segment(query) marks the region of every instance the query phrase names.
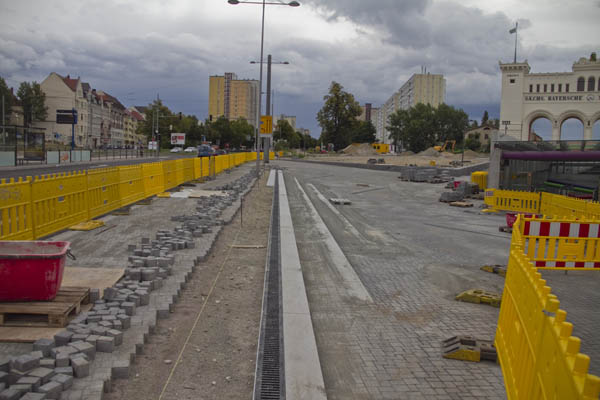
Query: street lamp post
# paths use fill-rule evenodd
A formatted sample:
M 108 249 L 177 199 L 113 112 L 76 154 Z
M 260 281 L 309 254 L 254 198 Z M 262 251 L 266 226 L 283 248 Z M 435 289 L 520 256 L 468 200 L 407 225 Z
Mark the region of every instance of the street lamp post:
M 256 151 L 256 171 L 257 179 L 260 175 L 260 159 L 259 136 L 260 118 L 261 114 L 262 92 L 263 59 L 264 41 L 264 29 L 265 11 L 266 5 L 285 5 L 293 7 L 297 7 L 301 5 L 296 0 L 287 3 L 275 2 L 266 2 L 266 0 L 258 1 L 250 1 L 228 0 L 228 3 L 232 5 L 245 4 L 261 4 L 262 6 L 261 42 L 260 59 L 259 93 L 258 110 L 256 121 L 255 135 Z
M 272 64 L 276 64 L 289 65 L 289 61 L 277 62 L 272 62 L 272 56 L 269 54 L 267 58 L 267 79 L 266 114 L 267 116 L 272 115 L 271 108 L 271 68 Z M 269 164 L 269 158 L 270 144 L 271 138 L 267 138 L 266 142 L 266 148 L 264 148 L 264 162 Z M 260 63 L 255 61 L 249 62 L 252 64 Z M 264 64 L 264 62 L 261 63 Z

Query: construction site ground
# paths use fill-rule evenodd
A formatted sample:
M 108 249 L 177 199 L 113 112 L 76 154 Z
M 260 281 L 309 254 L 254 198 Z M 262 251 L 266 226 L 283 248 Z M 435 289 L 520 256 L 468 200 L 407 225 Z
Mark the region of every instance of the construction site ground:
M 337 153 L 329 154 L 313 154 L 307 153 L 305 160 L 312 161 L 339 162 L 366 164 L 369 159 L 384 159 L 385 164 L 403 166 L 411 165 L 424 166 L 429 166 L 431 161 L 435 161 L 436 166 L 449 166 L 451 161 L 461 162 L 462 154 L 455 154 L 448 152 L 437 152 L 431 149 L 422 154 L 402 153 L 397 155 L 379 154 L 362 155 Z M 477 153 L 467 150 L 464 157 L 467 166 L 489 161 L 489 154 Z

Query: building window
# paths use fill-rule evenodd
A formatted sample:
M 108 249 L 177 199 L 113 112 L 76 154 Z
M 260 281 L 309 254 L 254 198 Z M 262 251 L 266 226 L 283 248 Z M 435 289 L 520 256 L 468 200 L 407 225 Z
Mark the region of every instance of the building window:
M 562 84 L 558 84 L 558 92 L 562 92 Z
M 577 90 L 578 92 L 585 91 L 585 78 L 581 77 L 577 79 Z
M 565 84 L 565 92 L 569 92 L 570 84 L 566 83 L 568 84 Z
M 536 92 L 538 92 L 539 94 L 540 90 L 540 84 L 537 84 L 536 87 Z
M 551 84 L 551 92 L 554 92 L 555 86 L 554 84 Z
M 588 80 L 588 91 L 594 91 L 595 87 L 595 78 L 593 77 L 589 77 Z
M 543 87 L 544 92 L 547 92 L 547 84 L 544 84 Z
M 529 92 L 533 92 L 533 86 L 531 83 L 529 86 Z
M 515 83 L 515 79 L 510 79 L 510 83 L 513 84 Z

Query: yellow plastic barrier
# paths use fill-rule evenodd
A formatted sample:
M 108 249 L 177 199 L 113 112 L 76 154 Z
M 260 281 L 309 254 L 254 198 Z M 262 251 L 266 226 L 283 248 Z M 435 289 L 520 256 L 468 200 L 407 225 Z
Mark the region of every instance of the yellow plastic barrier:
M 163 169 L 163 181 L 164 185 L 163 190 L 165 191 L 174 187 L 177 186 L 176 173 L 176 163 L 175 165 L 176 160 L 165 161 L 161 162 Z
M 571 323 L 566 322 L 566 312 L 559 309 L 560 303 L 532 264 L 530 259 L 523 253 L 520 223 L 519 218 L 514 226 L 507 274 L 503 294 L 495 341 L 499 360 L 503 373 L 507 396 L 509 400 L 532 399 L 579 399 L 586 400 L 597 399 L 600 394 L 600 378 L 587 373 L 590 361 L 589 356 L 579 353 L 581 339 L 571 336 L 573 327 Z
M 19 179 L 17 182 L 12 179 L 8 181 L 4 179 L 0 180 L 0 240 L 31 240 L 35 237 L 32 220 L 31 199 L 31 176 L 25 180 Z
M 142 174 L 142 166 L 138 164 L 139 165 L 123 166 L 117 167 L 119 174 L 119 187 L 121 202 L 121 207 L 134 203 L 145 198 L 143 179 Z
M 544 215 L 548 215 L 565 218 L 569 218 L 586 217 L 586 206 L 588 202 L 584 200 L 548 193 L 542 193 L 542 204 L 541 211 Z
M 500 210 L 513 211 L 521 213 L 527 213 L 540 214 L 540 200 L 541 194 L 539 193 L 501 190 L 497 189 L 487 189 L 485 192 L 485 204 L 496 210 Z
M 89 214 L 88 212 L 88 220 L 104 214 L 121 207 L 121 200 L 119 188 L 120 183 L 119 172 L 117 168 L 105 168 L 103 169 L 88 170 L 87 175 L 88 201 Z
M 146 163 L 142 164 L 142 171 L 144 186 L 144 194 L 146 198 L 155 195 L 164 191 L 164 181 L 163 166 L 159 161 L 154 163 Z
M 538 219 L 524 218 L 519 225 L 520 232 L 519 243 L 526 255 L 538 269 L 552 269 L 595 270 L 600 271 L 600 221 L 577 219 Z
M 190 158 L 108 168 L 65 174 L 15 180 L 0 180 L 0 240 L 31 240 L 43 237 L 127 205 L 170 189 L 182 183 L 204 176 L 213 176 L 227 168 L 256 159 L 254 153 L 240 153 L 238 154 L 206 158 Z
M 188 182 L 194 180 L 194 158 L 186 158 L 182 160 L 181 160 L 183 164 L 183 179 L 182 183 L 184 182 Z
M 72 173 L 48 176 L 36 177 L 31 187 L 32 205 L 32 216 L 36 239 L 67 228 L 78 223 L 88 220 L 87 187 L 87 175 L 83 172 L 72 172 Z
M 476 171 L 472 173 L 471 174 L 471 183 L 477 184 L 480 190 L 484 190 L 487 188 L 487 184 L 488 172 L 486 171 Z

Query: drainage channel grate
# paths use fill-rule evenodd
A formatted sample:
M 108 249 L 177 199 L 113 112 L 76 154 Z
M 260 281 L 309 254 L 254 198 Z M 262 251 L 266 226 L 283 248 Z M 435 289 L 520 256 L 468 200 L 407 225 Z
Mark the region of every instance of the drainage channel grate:
M 279 187 L 278 180 L 276 175 L 271 219 L 268 267 L 263 298 L 262 323 L 259 341 L 259 348 L 256 373 L 254 399 L 258 400 L 285 399 L 285 387 L 283 361 L 283 343 L 282 330 L 280 247 L 279 202 Z

